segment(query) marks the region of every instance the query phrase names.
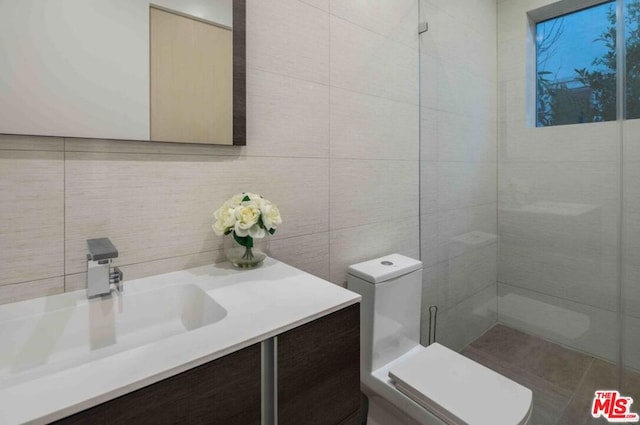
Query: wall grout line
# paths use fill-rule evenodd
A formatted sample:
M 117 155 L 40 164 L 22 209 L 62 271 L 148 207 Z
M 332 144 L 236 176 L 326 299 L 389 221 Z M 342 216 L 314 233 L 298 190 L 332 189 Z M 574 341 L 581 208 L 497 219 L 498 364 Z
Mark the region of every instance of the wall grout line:
M 67 283 L 66 279 L 67 271 L 67 235 L 66 231 L 67 221 L 67 175 L 67 155 L 66 146 L 67 140 L 66 136 L 63 140 L 63 272 L 64 276 L 63 281 L 63 286 L 64 292 L 67 292 Z

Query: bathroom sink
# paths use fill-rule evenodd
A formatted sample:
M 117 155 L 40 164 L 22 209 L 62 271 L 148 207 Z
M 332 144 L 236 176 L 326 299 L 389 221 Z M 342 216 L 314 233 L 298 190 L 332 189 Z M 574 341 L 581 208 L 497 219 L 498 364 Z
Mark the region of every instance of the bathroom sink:
M 226 316 L 227 311 L 195 284 L 183 284 L 142 291 L 131 291 L 88 300 L 76 293 L 64 294 L 47 298 L 42 307 L 10 320 L 0 321 L 0 335 L 12 344 L 4 344 L 0 354 L 0 388 L 28 380 L 134 348 L 218 322 Z

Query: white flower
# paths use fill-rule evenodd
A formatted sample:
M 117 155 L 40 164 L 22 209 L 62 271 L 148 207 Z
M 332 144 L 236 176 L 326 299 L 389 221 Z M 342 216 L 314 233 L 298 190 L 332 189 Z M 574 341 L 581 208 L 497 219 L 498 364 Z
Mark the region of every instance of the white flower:
M 216 218 L 216 222 L 212 227 L 215 233 L 219 235 L 223 235 L 227 230 L 235 226 L 236 221 L 235 208 L 236 208 L 231 202 L 227 201 L 214 213 L 214 217 Z
M 246 201 L 240 206 L 235 209 L 235 215 L 236 219 L 234 231 L 235 231 L 236 235 L 241 237 L 250 236 L 250 233 L 259 234 L 257 230 L 251 228 L 254 226 L 259 227 L 257 223 L 260 217 L 260 210 L 254 201 Z
M 266 229 L 275 229 L 282 221 L 280 214 L 279 209 L 269 201 L 265 201 L 261 207 L 262 221 Z
M 216 221 L 211 227 L 218 236 L 233 231 L 236 236 L 241 237 L 263 238 L 267 235 L 267 231 L 272 234 L 276 228 L 282 221 L 278 208 L 269 201 L 263 198 L 261 195 L 249 192 L 245 192 L 235 195 L 224 203 L 214 214 Z

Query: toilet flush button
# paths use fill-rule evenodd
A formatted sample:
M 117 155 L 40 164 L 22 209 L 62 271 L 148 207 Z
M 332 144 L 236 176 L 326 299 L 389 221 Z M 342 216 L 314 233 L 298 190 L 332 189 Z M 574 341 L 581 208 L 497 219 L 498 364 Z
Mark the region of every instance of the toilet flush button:
M 390 261 L 381 261 L 381 264 L 387 266 L 392 266 L 394 263 Z

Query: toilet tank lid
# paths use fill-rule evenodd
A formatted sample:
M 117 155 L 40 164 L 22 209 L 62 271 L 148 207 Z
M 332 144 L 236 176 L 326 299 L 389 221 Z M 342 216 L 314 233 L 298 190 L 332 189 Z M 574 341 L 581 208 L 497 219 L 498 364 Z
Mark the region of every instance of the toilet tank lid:
M 386 256 L 352 265 L 348 267 L 348 274 L 362 279 L 373 284 L 381 283 L 417 270 L 422 268 L 422 262 L 399 254 L 392 254 Z

